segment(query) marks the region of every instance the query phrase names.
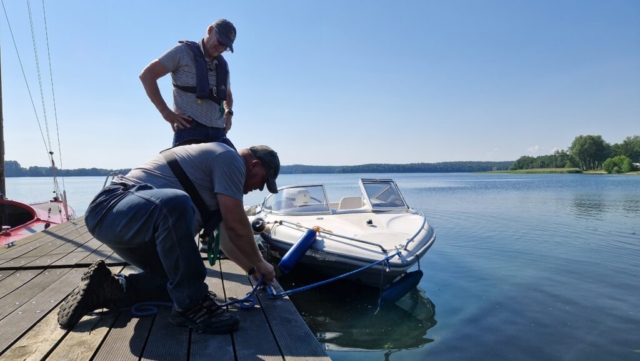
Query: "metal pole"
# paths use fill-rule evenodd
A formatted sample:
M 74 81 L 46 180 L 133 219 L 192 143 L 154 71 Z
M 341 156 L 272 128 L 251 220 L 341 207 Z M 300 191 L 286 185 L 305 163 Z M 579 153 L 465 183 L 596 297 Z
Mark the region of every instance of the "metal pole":
M 1 59 L 1 50 L 0 52 L 0 199 L 6 197 L 5 176 L 5 159 L 4 140 L 3 117 L 3 110 L 2 105 L 3 101 L 2 96 L 2 82 Z

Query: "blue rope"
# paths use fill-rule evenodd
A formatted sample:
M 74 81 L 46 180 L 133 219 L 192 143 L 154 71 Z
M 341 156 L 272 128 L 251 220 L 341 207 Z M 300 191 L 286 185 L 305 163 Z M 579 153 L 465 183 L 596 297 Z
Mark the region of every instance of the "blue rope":
M 388 269 L 389 267 L 389 260 L 401 253 L 400 250 L 380 260 L 355 270 L 333 278 L 287 291 L 280 292 L 276 292 L 272 286 L 266 285 L 267 294 L 269 298 L 281 298 L 293 294 L 301 292 L 323 285 L 327 284 L 352 275 L 382 263 L 386 263 Z M 144 317 L 154 315 L 158 313 L 158 307 L 173 307 L 173 303 L 165 302 L 141 302 L 132 306 L 130 310 L 133 316 L 138 317 Z M 222 307 L 238 304 L 241 309 L 251 309 L 257 304 L 256 299 L 253 297 L 257 291 L 263 284 L 263 277 L 261 277 L 250 292 L 246 294 L 245 298 L 231 300 L 220 305 Z
M 266 287 L 269 298 L 279 298 L 311 289 L 352 275 L 358 272 L 365 270 L 374 266 L 382 263 L 386 263 L 388 270 L 389 266 L 388 261 L 392 258 L 400 254 L 402 252 L 398 251 L 390 255 L 381 260 L 342 275 L 326 280 L 322 281 L 309 285 L 301 287 L 287 291 L 279 292 L 275 292 L 272 286 L 268 285 Z

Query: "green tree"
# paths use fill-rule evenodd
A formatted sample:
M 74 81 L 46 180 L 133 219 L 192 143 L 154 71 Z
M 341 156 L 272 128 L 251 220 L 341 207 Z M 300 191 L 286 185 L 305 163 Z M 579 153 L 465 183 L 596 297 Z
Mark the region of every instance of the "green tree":
M 623 155 L 628 157 L 633 162 L 640 162 L 640 136 L 635 135 L 626 138 L 620 145 L 620 154 L 618 155 Z
M 604 141 L 600 135 L 595 136 L 591 135 L 580 135 L 574 139 L 569 149 L 572 155 L 578 159 L 582 170 L 588 170 L 599 169 L 604 161 L 608 158 L 611 151 L 611 147 L 608 143 Z
M 609 173 L 626 173 L 632 171 L 634 167 L 633 167 L 631 159 L 624 155 L 620 155 L 612 158 L 607 159 L 602 165 L 602 169 Z

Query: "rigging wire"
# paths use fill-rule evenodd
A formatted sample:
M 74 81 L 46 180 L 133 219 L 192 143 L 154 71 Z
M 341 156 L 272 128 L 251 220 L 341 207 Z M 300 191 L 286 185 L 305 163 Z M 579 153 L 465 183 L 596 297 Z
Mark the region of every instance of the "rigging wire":
M 27 79 L 23 64 L 18 50 L 17 45 L 8 16 L 4 2 L 4 0 L 0 0 L 2 4 L 8 26 L 14 46 L 18 60 L 29 96 L 39 129 L 44 143 L 47 154 L 49 154 L 49 150 L 47 146 L 46 140 L 43 132 L 42 127 L 33 98 Z
M 42 0 L 43 15 L 45 35 L 47 48 L 47 57 L 49 68 L 51 87 L 53 107 L 54 112 L 55 126 L 58 145 L 58 150 L 60 166 L 60 169 L 63 169 L 62 154 L 61 147 L 61 143 L 59 133 L 59 127 L 57 115 L 57 109 L 55 96 L 53 76 L 51 61 L 49 42 L 48 33 L 48 29 L 46 17 L 45 2 L 46 1 Z M 62 177 L 63 190 L 65 188 L 64 176 Z M 55 166 L 53 171 L 55 172 Z
M 54 159 L 48 121 L 44 94 L 44 90 L 39 62 L 35 32 L 31 7 L 31 0 L 27 0 L 27 7 L 35 59 L 42 105 L 43 116 L 46 132 L 46 139 L 40 121 L 31 90 L 28 83 L 25 70 L 18 50 L 17 45 L 5 6 L 4 0 L 1 0 L 3 8 L 14 46 L 22 72 L 25 83 L 31 102 L 48 158 L 50 162 L 53 179 L 54 192 L 58 200 L 61 195 L 66 198 L 64 191 L 61 191 L 57 181 L 57 169 Z M 44 0 L 42 0 L 43 13 L 47 51 L 47 57 L 49 68 L 55 122 L 58 145 L 60 164 L 62 168 L 62 162 L 61 145 L 59 133 L 59 128 L 57 116 L 57 108 L 56 104 L 52 69 L 45 6 Z M 62 176 L 63 190 L 65 186 L 63 177 Z

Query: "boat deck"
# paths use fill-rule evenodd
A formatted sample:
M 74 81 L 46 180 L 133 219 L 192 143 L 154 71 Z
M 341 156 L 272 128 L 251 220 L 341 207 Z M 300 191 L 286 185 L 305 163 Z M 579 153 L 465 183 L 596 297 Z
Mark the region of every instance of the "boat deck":
M 229 335 L 210 335 L 193 332 L 187 328 L 175 326 L 169 322 L 170 308 L 160 308 L 157 315 L 139 318 L 133 317 L 129 310 L 99 315 L 85 316 L 72 331 L 61 330 L 57 324 L 57 314 L 61 301 L 79 284 L 81 275 L 95 261 L 104 259 L 113 272 L 136 272 L 135 268 L 128 265 L 110 249 L 93 238 L 86 229 L 83 216 L 18 241 L 14 247 L 0 249 L 0 356 L 2 360 L 189 360 L 330 360 L 289 299 L 268 299 L 264 290 L 257 292 L 258 301 L 255 308 L 247 310 L 232 309 L 241 319 L 240 329 Z M 214 266 L 207 266 L 208 274 L 206 281 L 219 298 L 240 298 L 252 289 L 252 280 L 231 261 L 222 260 Z

